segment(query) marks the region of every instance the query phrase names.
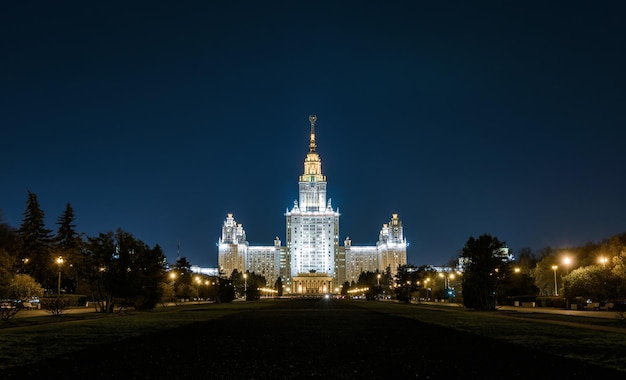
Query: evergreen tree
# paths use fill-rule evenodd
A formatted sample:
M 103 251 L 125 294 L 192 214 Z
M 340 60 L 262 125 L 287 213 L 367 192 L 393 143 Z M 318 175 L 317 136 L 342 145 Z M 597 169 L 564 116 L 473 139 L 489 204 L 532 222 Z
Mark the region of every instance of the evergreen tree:
M 28 192 L 28 198 L 23 221 L 18 231 L 18 258 L 23 264 L 22 273 L 31 275 L 37 282 L 41 284 L 47 289 L 52 289 L 56 288 L 56 271 L 55 264 L 50 250 L 51 240 L 51 230 L 45 229 L 44 216 L 44 212 L 40 207 L 36 194 Z
M 64 249 L 75 249 L 80 248 L 82 241 L 79 235 L 75 230 L 74 217 L 74 212 L 70 203 L 67 203 L 64 211 L 57 221 L 58 228 L 56 236 L 54 240 L 55 246 Z
M 78 275 L 76 268 L 80 265 L 79 261 L 82 257 L 81 252 L 84 243 L 79 235 L 75 230 L 74 219 L 74 212 L 70 204 L 68 203 L 62 215 L 58 218 L 57 222 L 58 228 L 57 233 L 54 239 L 54 247 L 53 256 L 59 256 L 63 257 L 64 261 L 63 267 L 62 286 L 69 293 L 74 293 L 77 285 Z
M 476 239 L 474 237 L 470 237 L 462 251 L 461 256 L 464 263 L 464 272 L 462 284 L 463 290 L 463 302 L 466 307 L 481 310 L 495 310 L 496 302 L 496 298 L 500 281 L 508 272 L 507 258 L 502 255 L 505 243 L 487 234 L 483 234 Z
M 350 283 L 349 281 L 345 281 L 341 289 L 341 295 L 345 296 L 348 295 L 348 291 L 350 290 Z
M 282 296 L 283 294 L 283 284 L 282 279 L 281 277 L 277 277 L 279 278 L 275 281 L 274 288 L 278 292 L 276 293 L 278 296 Z
M 400 302 L 409 303 L 414 296 L 419 297 L 420 283 L 422 282 L 426 272 L 424 267 L 417 268 L 416 266 L 409 264 L 398 266 L 398 270 L 395 277 L 396 291 L 396 297 Z
M 184 256 L 177 259 L 173 269 L 176 276 L 174 286 L 176 296 L 183 299 L 192 298 L 193 295 L 191 263 Z

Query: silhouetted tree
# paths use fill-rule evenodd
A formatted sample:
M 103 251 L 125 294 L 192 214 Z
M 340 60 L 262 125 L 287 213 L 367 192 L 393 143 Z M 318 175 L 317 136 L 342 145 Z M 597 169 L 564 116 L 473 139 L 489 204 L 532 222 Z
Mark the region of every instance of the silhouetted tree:
M 399 265 L 395 278 L 395 289 L 396 299 L 402 302 L 409 303 L 413 295 L 413 293 L 419 291 L 420 287 L 420 281 L 422 280 L 423 270 L 421 272 L 416 266 L 409 264 L 404 265 Z
M 63 267 L 63 273 L 61 286 L 65 289 L 67 293 L 74 293 L 76 289 L 79 276 L 76 268 L 80 265 L 79 260 L 82 260 L 82 248 L 84 243 L 79 234 L 75 231 L 74 218 L 74 212 L 70 204 L 68 203 L 63 213 L 58 219 L 57 223 L 58 227 L 57 233 L 53 240 L 53 257 L 62 256 L 64 260 Z
M 345 296 L 347 295 L 349 290 L 350 290 L 350 283 L 349 281 L 345 281 L 341 289 L 341 295 Z
M 193 279 L 191 268 L 191 265 L 185 256 L 178 258 L 173 268 L 173 272 L 175 273 L 175 278 L 174 287 L 176 296 L 180 299 L 188 299 L 192 298 L 196 294 L 192 285 Z
M 162 288 L 160 284 L 165 280 L 165 269 L 166 263 L 164 254 L 158 245 L 151 249 L 141 241 L 136 239 L 130 234 L 119 229 L 116 233 L 110 232 L 94 238 L 89 238 L 86 246 L 85 255 L 80 268 L 80 272 L 90 285 L 93 299 L 98 303 L 100 312 L 113 312 L 115 305 L 122 306 L 132 306 L 140 310 L 153 308 L 162 297 Z
M 247 283 L 247 290 L 245 294 L 246 300 L 256 300 L 260 299 L 261 292 L 260 294 L 259 288 L 266 287 L 266 280 L 264 276 L 257 274 L 253 272 L 246 271 L 245 275 L 247 276 L 244 285 Z
M 462 250 L 461 256 L 464 267 L 464 271 L 462 283 L 463 291 L 463 302 L 466 307 L 481 310 L 495 310 L 497 293 L 500 280 L 504 277 L 507 272 L 507 258 L 504 254 L 505 243 L 488 234 L 483 234 L 476 239 L 471 236 Z
M 274 288 L 277 292 L 278 297 L 283 295 L 283 284 L 282 279 L 281 277 L 277 277 L 279 278 L 275 281 Z
M 216 303 L 229 303 L 233 301 L 236 297 L 235 287 L 230 279 L 219 278 L 217 282 L 217 292 Z
M 0 209 L 0 250 L 4 250 L 10 254 L 16 251 L 18 247 L 17 245 L 18 239 L 17 231 L 12 227 L 3 221 L 2 215 Z
M 57 278 L 55 274 L 54 263 L 50 250 L 51 238 L 51 231 L 45 228 L 44 217 L 44 213 L 39 204 L 36 194 L 28 192 L 28 198 L 23 220 L 18 232 L 18 258 L 23 265 L 21 272 L 30 275 L 45 288 L 50 290 L 56 288 L 56 282 Z

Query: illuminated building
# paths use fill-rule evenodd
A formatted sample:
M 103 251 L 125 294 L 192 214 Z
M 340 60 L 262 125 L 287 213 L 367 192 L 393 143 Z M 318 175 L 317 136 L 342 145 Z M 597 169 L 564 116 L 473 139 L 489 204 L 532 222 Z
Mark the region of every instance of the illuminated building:
M 361 271 L 384 271 L 389 267 L 394 273 L 398 266 L 407 263 L 406 240 L 403 235 L 402 223 L 397 214 L 393 214 L 391 221 L 383 226 L 379 234 L 379 240 L 375 246 L 353 246 L 350 239 L 346 237 L 343 248 L 339 244 L 339 210 L 333 209 L 330 198 L 327 199 L 327 181 L 322 172 L 321 159 L 316 150 L 315 133 L 316 116 L 312 115 L 309 119 L 311 127 L 310 133 L 309 150 L 304 162 L 304 172 L 299 177 L 299 198 L 295 201 L 291 210 L 286 209 L 286 245 L 281 245 L 280 239 L 276 237 L 272 246 L 251 246 L 247 243 L 245 232 L 241 224 L 237 224 L 232 214 L 228 214 L 222 228 L 222 234 L 218 244 L 218 262 L 220 273 L 228 277 L 235 269 L 241 272 L 249 271 L 265 276 L 269 286 L 273 286 L 278 277 L 282 278 L 283 284 L 296 294 L 315 294 L 328 293 L 346 281 L 357 281 Z

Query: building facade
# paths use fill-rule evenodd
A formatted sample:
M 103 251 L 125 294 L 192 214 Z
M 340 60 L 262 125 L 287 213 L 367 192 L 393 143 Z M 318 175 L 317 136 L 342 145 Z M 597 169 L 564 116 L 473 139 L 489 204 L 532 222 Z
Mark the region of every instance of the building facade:
M 321 159 L 316 150 L 315 133 L 316 116 L 311 114 L 309 150 L 305 158 L 303 174 L 299 176 L 299 196 L 291 209 L 285 212 L 286 222 L 286 241 L 284 247 L 277 236 L 272 246 L 250 246 L 247 242 L 243 226 L 236 223 L 232 214 L 228 214 L 222 228 L 222 233 L 218 245 L 218 260 L 219 270 L 222 275 L 229 276 L 235 269 L 240 272 L 250 271 L 264 276 L 271 287 L 280 276 L 287 293 L 304 294 L 320 294 L 333 292 L 346 281 L 356 281 L 362 271 L 383 271 L 390 267 L 393 272 L 399 266 L 407 263 L 407 244 L 403 234 L 402 223 L 397 214 L 393 214 L 391 221 L 383 226 L 379 234 L 379 240 L 375 246 L 353 246 L 350 239 L 346 237 L 343 247 L 339 245 L 339 209 L 333 209 L 330 198 L 327 198 L 327 183 L 322 171 Z

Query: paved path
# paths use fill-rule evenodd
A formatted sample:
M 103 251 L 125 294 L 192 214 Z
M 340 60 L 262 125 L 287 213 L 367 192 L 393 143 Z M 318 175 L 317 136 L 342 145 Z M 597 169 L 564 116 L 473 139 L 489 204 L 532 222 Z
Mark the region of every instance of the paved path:
M 136 379 L 181 379 L 185 378 L 224 379 L 407 379 L 411 378 L 450 379 L 495 378 L 515 379 L 542 378 L 555 373 L 561 378 L 603 377 L 620 378 L 624 373 L 595 367 L 584 363 L 537 352 L 518 346 L 413 320 L 370 311 L 351 303 L 329 300 L 285 300 L 251 312 L 245 312 L 168 331 L 126 340 L 121 343 L 100 345 L 64 358 L 44 360 L 40 365 L 10 371 L 3 378 L 31 378 L 98 379 L 113 378 Z
M 561 315 L 575 316 L 596 318 L 613 319 L 622 319 L 622 313 L 615 311 L 584 310 L 571 310 L 559 308 L 545 307 L 532 307 L 498 306 L 497 310 L 504 311 L 514 311 L 520 313 L 556 314 Z M 435 302 L 422 302 L 422 304 L 427 305 L 447 307 L 463 308 L 464 306 L 457 303 Z

